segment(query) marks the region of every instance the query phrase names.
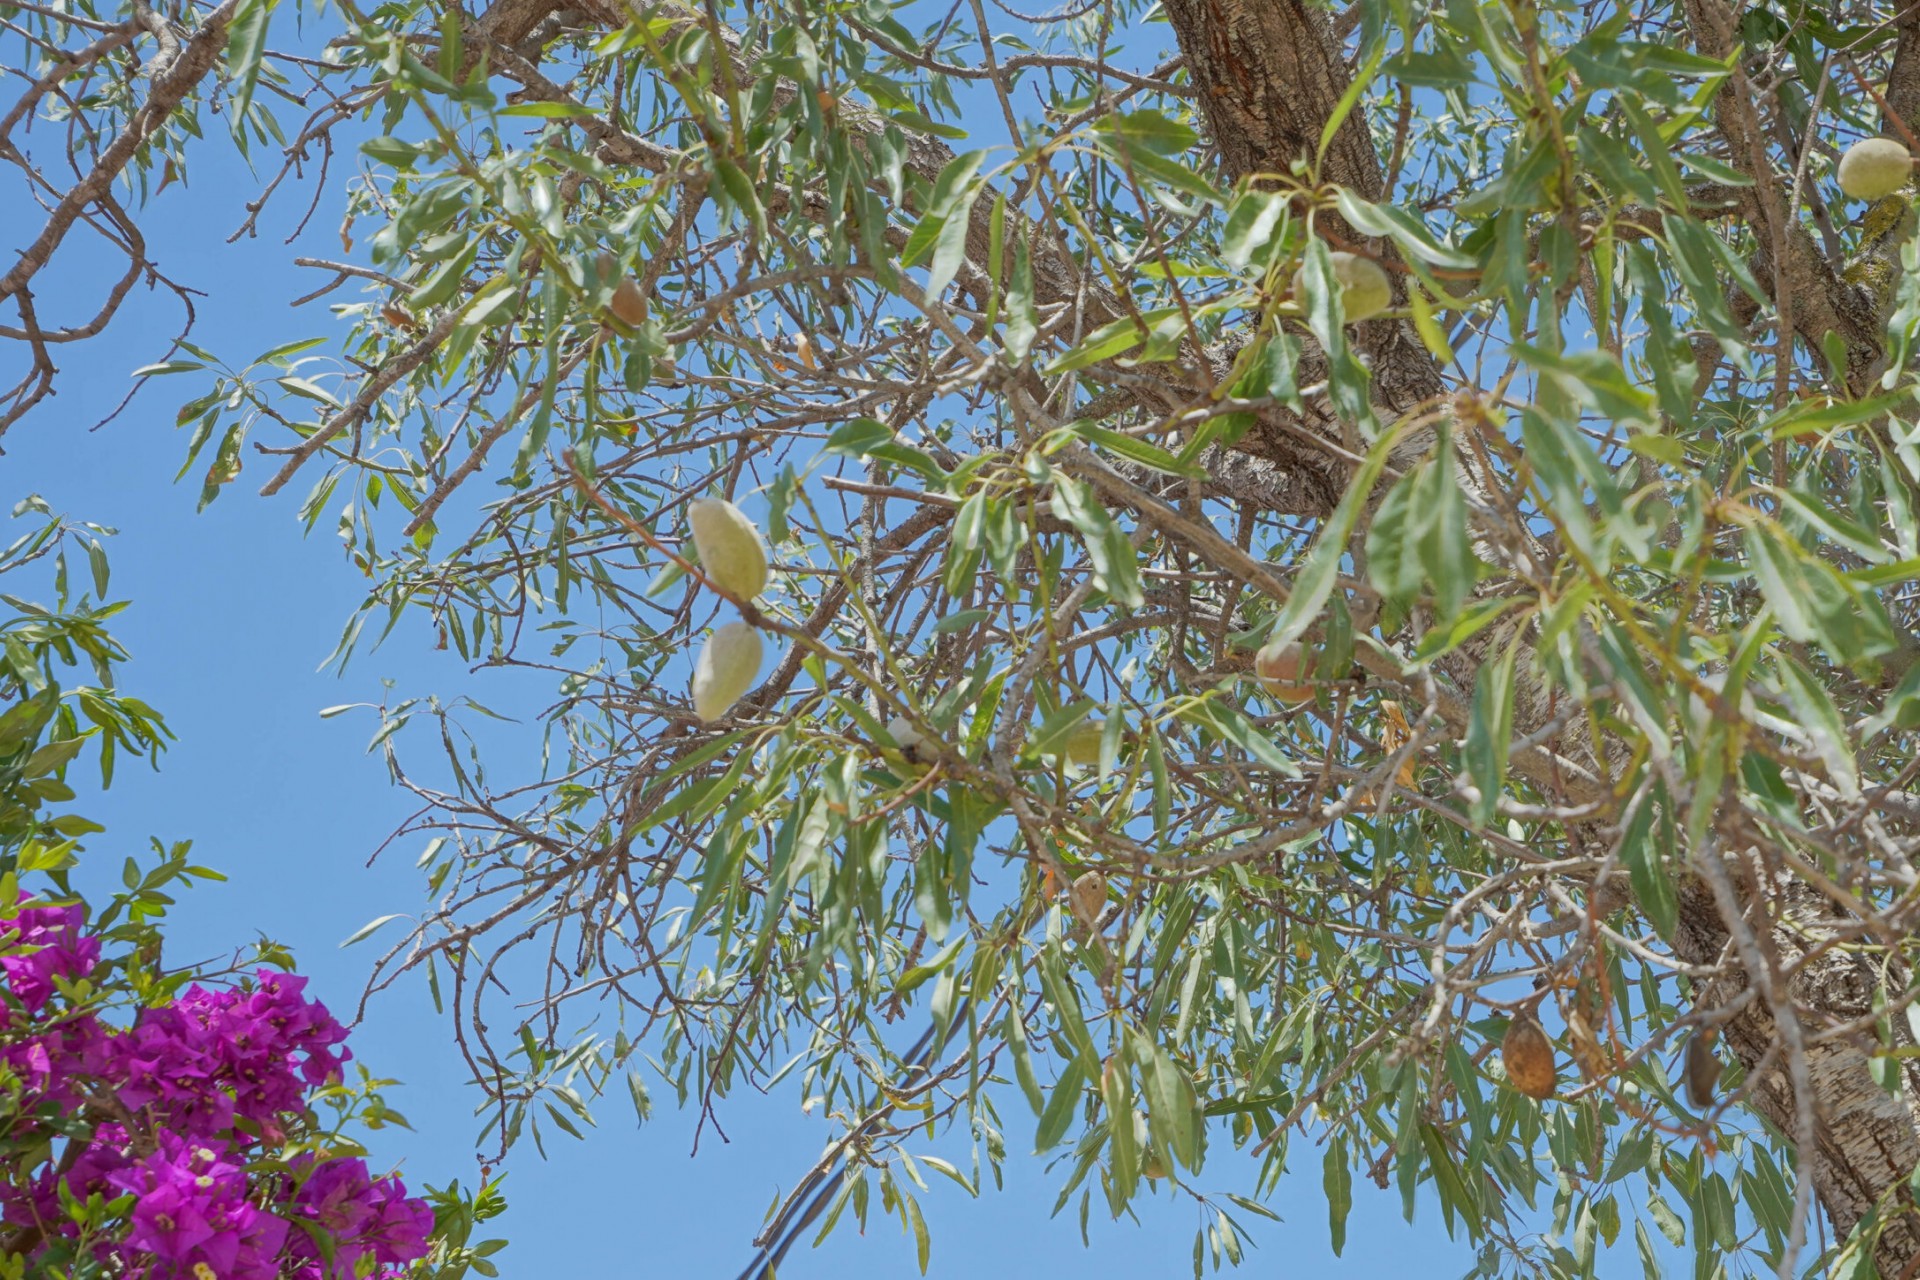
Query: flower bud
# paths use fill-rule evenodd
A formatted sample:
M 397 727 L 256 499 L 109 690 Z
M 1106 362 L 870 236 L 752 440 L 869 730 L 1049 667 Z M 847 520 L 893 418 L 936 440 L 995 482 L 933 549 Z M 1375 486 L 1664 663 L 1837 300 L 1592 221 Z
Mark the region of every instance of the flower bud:
M 695 711 L 703 722 L 712 722 L 724 716 L 735 702 L 755 684 L 763 659 L 763 644 L 759 633 L 745 622 L 734 622 L 717 629 L 698 655 L 691 683 L 691 693 Z
M 742 601 L 751 601 L 763 591 L 768 579 L 767 554 L 758 530 L 739 508 L 724 499 L 707 498 L 697 500 L 690 505 L 689 516 L 693 539 L 703 570 L 709 579 L 724 592 Z
M 1385 271 L 1372 259 L 1344 251 L 1335 251 L 1330 254 L 1334 275 L 1340 289 L 1340 299 L 1346 323 L 1356 323 L 1370 318 L 1387 309 L 1392 303 L 1391 285 Z M 1296 296 L 1304 295 L 1306 283 L 1304 268 L 1295 274 L 1292 287 Z
M 1912 175 L 1912 156 L 1908 149 L 1897 141 L 1885 138 L 1872 138 L 1856 142 L 1843 154 L 1837 169 L 1838 183 L 1844 193 L 1851 197 L 1871 202 L 1891 195 L 1907 184 Z

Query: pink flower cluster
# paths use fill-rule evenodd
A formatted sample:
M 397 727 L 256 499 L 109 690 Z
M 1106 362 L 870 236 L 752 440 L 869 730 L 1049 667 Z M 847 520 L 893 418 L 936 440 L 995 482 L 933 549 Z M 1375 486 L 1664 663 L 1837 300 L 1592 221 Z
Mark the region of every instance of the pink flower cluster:
M 71 979 L 86 976 L 98 961 L 101 950 L 99 940 L 83 933 L 83 914 L 79 907 L 22 907 L 11 917 L 0 917 L 0 924 L 6 927 L 6 938 L 22 951 L 0 958 L 0 968 L 13 995 L 29 1013 L 39 1013 L 56 992 L 55 977 Z
M 56 979 L 76 980 L 90 975 L 100 960 L 100 940 L 85 934 L 82 908 L 21 906 L 0 922 L 0 970 L 13 1007 L 0 1009 L 0 1059 L 22 1088 L 14 1114 L 34 1119 L 48 1143 L 37 1167 L 4 1169 L 0 1214 L 45 1251 L 81 1231 L 63 1203 L 62 1189 L 81 1203 L 95 1193 L 122 1209 L 123 1227 L 95 1246 L 102 1262 L 137 1280 L 348 1280 L 396 1276 L 428 1252 L 434 1216 L 397 1178 L 374 1178 L 361 1158 L 302 1155 L 284 1163 L 271 1160 L 279 1143 L 312 1127 L 306 1092 L 338 1079 L 347 1059 L 346 1032 L 319 1002 L 304 997 L 305 979 L 262 969 L 250 990 L 210 990 L 195 984 L 166 1005 L 143 1009 L 127 1029 L 109 1027 L 88 1010 L 63 1009 Z

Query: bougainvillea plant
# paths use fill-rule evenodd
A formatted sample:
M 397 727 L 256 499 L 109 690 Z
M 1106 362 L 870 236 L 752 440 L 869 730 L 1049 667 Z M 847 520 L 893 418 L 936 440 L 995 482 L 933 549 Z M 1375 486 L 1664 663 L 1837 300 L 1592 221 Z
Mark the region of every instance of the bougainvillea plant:
M 0 553 L 0 577 L 40 563 L 52 571 L 55 605 L 46 609 L 6 592 L 0 622 L 0 1132 L 0 1277 L 135 1277 L 148 1280 L 357 1280 L 406 1276 L 452 1280 L 471 1269 L 490 1276 L 500 1240 L 467 1247 L 470 1229 L 504 1207 L 494 1186 L 464 1195 L 457 1185 L 415 1197 L 396 1174 L 376 1171 L 354 1132 L 405 1124 L 379 1093 L 386 1084 L 351 1061 L 346 1028 L 306 990 L 285 949 L 263 940 L 228 967 L 168 967 L 158 926 L 176 884 L 218 876 L 188 861 L 189 845 L 158 846 L 148 865 L 128 859 L 122 889 L 96 908 L 74 878 L 82 843 L 100 825 L 55 807 L 75 798 L 65 771 L 91 747 L 109 783 L 117 755 L 153 759 L 171 737 L 158 714 L 113 687 L 113 667 L 126 656 L 101 625 L 121 606 L 70 600 L 66 552 L 84 546 L 97 595 L 104 599 L 108 573 L 99 528 L 65 522 L 31 499 L 14 514 L 42 517 L 37 527 Z M 62 679 L 88 665 L 100 685 L 63 688 Z

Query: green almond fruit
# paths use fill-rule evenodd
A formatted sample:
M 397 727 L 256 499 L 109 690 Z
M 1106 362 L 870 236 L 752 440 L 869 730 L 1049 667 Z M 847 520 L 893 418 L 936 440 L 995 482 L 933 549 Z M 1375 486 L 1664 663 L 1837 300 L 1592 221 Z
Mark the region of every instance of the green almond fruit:
M 1335 251 L 1330 254 L 1335 277 L 1340 287 L 1340 300 L 1346 324 L 1356 323 L 1378 315 L 1392 305 L 1391 283 L 1385 271 L 1372 259 L 1346 251 Z M 1296 296 L 1303 296 L 1307 290 L 1303 268 L 1294 275 L 1293 289 Z
M 704 572 L 710 581 L 726 594 L 740 601 L 751 601 L 763 591 L 768 581 L 768 561 L 766 549 L 758 530 L 740 509 L 724 499 L 704 498 L 690 504 L 689 519 L 694 543 Z
M 730 709 L 756 682 L 764 656 L 763 642 L 758 632 L 746 623 L 734 621 L 713 632 L 697 658 L 691 683 L 691 694 L 695 712 L 703 722 L 711 723 L 725 716 Z
M 1912 156 L 1907 147 L 1891 139 L 1871 138 L 1853 144 L 1843 155 L 1837 170 L 1838 183 L 1845 195 L 1870 202 L 1885 198 L 1907 184 L 1912 175 Z

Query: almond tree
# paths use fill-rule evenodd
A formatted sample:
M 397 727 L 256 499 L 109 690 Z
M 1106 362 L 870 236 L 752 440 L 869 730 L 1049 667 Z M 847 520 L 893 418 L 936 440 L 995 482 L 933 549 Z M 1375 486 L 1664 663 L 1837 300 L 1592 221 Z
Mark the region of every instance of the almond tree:
M 419 698 L 383 707 L 377 744 L 415 793 L 433 909 L 380 959 L 374 986 L 424 972 L 493 1098 L 500 1143 L 587 1115 L 588 1097 L 624 1080 L 643 1116 L 661 1086 L 720 1126 L 732 1090 L 780 1087 L 819 1101 L 839 1137 L 770 1217 L 753 1275 L 846 1214 L 894 1213 L 927 1243 L 915 1197 L 930 1166 L 972 1190 L 1013 1151 L 1054 1152 L 1063 1205 L 1121 1213 L 1140 1194 L 1190 1196 L 1209 1210 L 1195 1262 L 1239 1257 L 1244 1222 L 1283 1168 L 1322 1169 L 1337 1248 L 1356 1178 L 1433 1195 L 1486 1274 L 1593 1274 L 1597 1247 L 1630 1232 L 1651 1275 L 1659 1232 L 1697 1252 L 1699 1274 L 1917 1274 L 1914 926 L 1920 915 L 1920 667 L 1914 664 L 1920 450 L 1909 356 L 1920 324 L 1911 186 L 1868 205 L 1838 191 L 1835 162 L 1859 138 L 1920 144 L 1920 7 L 1685 4 L 1085 2 L 1043 16 L 980 0 L 945 7 L 497 0 L 485 7 L 344 3 L 295 34 L 269 0 L 86 12 L 14 1 L 5 18 L 24 96 L 0 121 L 0 145 L 49 212 L 0 286 L 27 369 L 2 427 L 54 386 L 58 345 L 97 334 L 148 267 L 136 197 L 189 170 L 204 135 L 228 125 L 264 174 L 238 230 L 304 226 L 306 201 L 346 195 L 345 256 L 305 256 L 338 321 L 249 363 L 183 342 L 141 373 L 195 384 L 180 414 L 207 502 L 238 478 L 337 527 L 373 586 L 339 656 L 415 617 L 477 666 L 528 666 L 558 681 L 537 769 L 490 772 L 459 728 L 472 709 Z M 770 652 L 745 697 L 704 721 L 686 696 L 690 653 L 737 613 Z M 695 553 L 687 506 L 719 495 L 761 523 L 773 565 L 764 593 Z M 110 296 L 55 318 L 32 282 L 84 229 L 128 260 Z M 1202 1159 L 1221 1140 L 1265 1158 L 1258 1186 L 1216 1186 Z

